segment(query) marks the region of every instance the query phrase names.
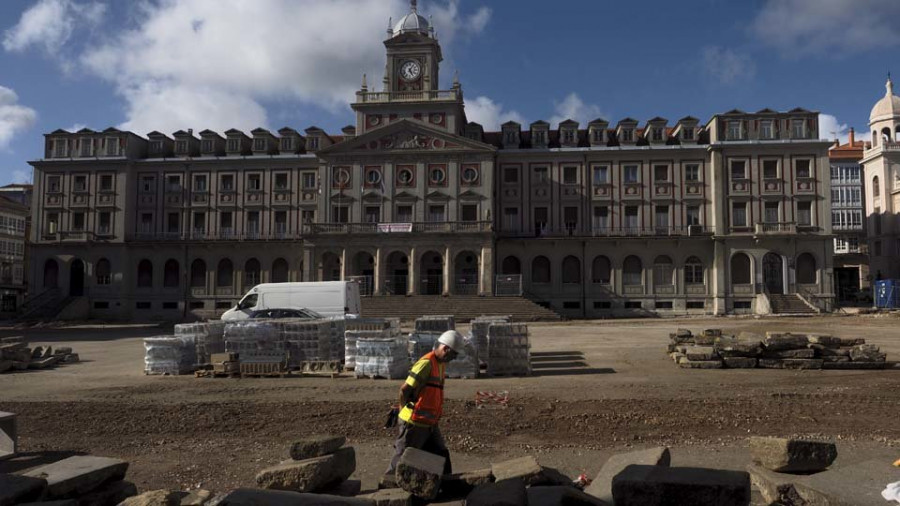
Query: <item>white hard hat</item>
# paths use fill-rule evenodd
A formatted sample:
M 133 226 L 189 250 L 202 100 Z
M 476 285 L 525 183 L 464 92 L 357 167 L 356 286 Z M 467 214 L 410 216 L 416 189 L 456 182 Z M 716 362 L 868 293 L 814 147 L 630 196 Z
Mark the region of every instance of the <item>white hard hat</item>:
M 438 340 L 438 343 L 448 346 L 449 348 L 458 353 L 462 353 L 464 351 L 465 343 L 463 338 L 456 330 L 448 330 L 441 334 Z

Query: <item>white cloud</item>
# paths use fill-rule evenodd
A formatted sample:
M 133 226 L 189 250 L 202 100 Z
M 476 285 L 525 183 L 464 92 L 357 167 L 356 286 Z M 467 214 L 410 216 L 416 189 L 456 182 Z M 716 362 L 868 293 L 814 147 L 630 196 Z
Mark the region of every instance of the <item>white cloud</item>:
M 69 132 L 77 132 L 83 129 L 88 128 L 86 124 L 80 123 L 76 123 L 71 126 L 63 129 Z
M 521 124 L 525 124 L 525 119 L 520 113 L 514 110 L 505 110 L 502 103 L 498 103 L 487 97 L 483 96 L 479 96 L 473 100 L 468 98 L 465 104 L 467 121 L 476 122 L 483 126 L 486 131 L 499 131 L 502 124 L 508 121 L 515 121 Z
M 8 51 L 23 51 L 32 46 L 38 46 L 49 54 L 56 55 L 69 40 L 77 27 L 91 28 L 99 25 L 105 14 L 106 6 L 98 2 L 77 2 L 73 0 L 39 0 L 36 4 L 23 13 L 18 23 L 4 33 L 3 46 Z
M 900 2 L 877 0 L 768 0 L 751 25 L 751 31 L 762 43 L 778 49 L 784 56 L 795 57 L 811 54 L 838 54 L 844 56 L 872 49 L 887 50 L 900 44 Z
M 846 123 L 841 123 L 838 118 L 832 115 L 823 113 L 819 115 L 819 125 L 820 139 L 832 141 L 837 137 L 841 144 L 846 144 L 849 140 L 850 125 Z M 856 141 L 871 141 L 871 135 L 866 127 L 860 129 L 855 129 L 854 136 Z
M 580 123 L 580 128 L 586 127 L 587 123 L 604 115 L 601 111 L 600 107 L 594 104 L 585 104 L 577 93 L 572 92 L 559 102 L 554 102 L 554 114 L 550 119 L 551 128 L 555 128 L 560 122 L 571 119 Z
M 749 55 L 727 48 L 716 46 L 708 46 L 702 50 L 702 67 L 705 73 L 720 83 L 727 85 L 734 84 L 739 81 L 752 78 L 757 70 L 755 64 Z
M 11 182 L 15 184 L 31 184 L 33 181 L 33 173 L 31 170 L 27 170 L 17 169 L 12 172 Z
M 5 150 L 9 148 L 11 141 L 15 135 L 33 126 L 37 119 L 37 114 L 35 110 L 25 106 L 18 104 L 18 95 L 11 89 L 0 86 L 0 150 Z

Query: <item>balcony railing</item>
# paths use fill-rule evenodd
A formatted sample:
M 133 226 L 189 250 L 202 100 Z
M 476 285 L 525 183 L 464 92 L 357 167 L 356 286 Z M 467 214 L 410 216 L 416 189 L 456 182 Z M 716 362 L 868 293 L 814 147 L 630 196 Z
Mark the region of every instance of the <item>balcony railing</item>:
M 585 231 L 563 227 L 559 229 L 544 228 L 537 232 L 509 230 L 499 232 L 499 235 L 506 237 L 603 237 L 692 237 L 709 236 L 714 234 L 714 228 L 701 225 L 688 225 L 686 226 L 626 227 L 603 227 L 597 226 Z
M 404 223 L 338 223 L 304 224 L 302 232 L 306 235 L 349 234 L 425 233 L 480 233 L 492 231 L 492 221 L 477 221 L 475 222 L 426 222 Z
M 260 241 L 283 240 L 297 240 L 301 238 L 301 234 L 292 232 L 235 232 L 221 231 L 217 233 L 206 231 L 195 231 L 188 233 L 183 232 L 157 233 L 135 233 L 125 236 L 128 241 Z
M 778 223 L 759 223 L 755 224 L 754 233 L 757 235 L 790 235 L 797 234 L 797 224 L 793 222 L 780 222 Z
M 380 92 L 357 92 L 357 102 L 399 102 L 444 100 L 453 101 L 462 99 L 462 90 L 422 90 L 420 91 Z

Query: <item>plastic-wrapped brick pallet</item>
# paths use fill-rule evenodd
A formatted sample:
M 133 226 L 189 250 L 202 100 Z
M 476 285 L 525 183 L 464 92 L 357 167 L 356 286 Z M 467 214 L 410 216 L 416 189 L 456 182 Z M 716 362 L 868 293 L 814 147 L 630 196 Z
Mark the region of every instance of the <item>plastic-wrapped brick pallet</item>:
M 431 332 L 442 333 L 448 330 L 455 330 L 455 318 L 451 315 L 425 315 L 415 320 L 415 332 Z
M 184 334 L 176 336 L 167 336 L 144 338 L 145 352 L 145 374 L 152 375 L 168 374 L 172 375 L 187 374 L 193 371 L 196 361 L 195 338 L 193 334 Z
M 379 330 L 345 330 L 345 342 L 344 365 L 346 370 L 351 370 L 356 368 L 357 342 L 360 339 L 385 338 L 395 338 L 399 337 L 399 327 L 391 327 Z
M 211 354 L 225 352 L 224 331 L 225 323 L 221 321 L 216 320 L 202 323 L 176 324 L 174 327 L 174 332 L 176 336 L 194 335 L 196 346 L 197 365 L 200 365 L 209 363 Z
M 488 346 L 487 375 L 492 376 L 521 376 L 530 375 L 532 371 L 530 360 L 530 344 L 526 324 L 494 323 L 488 327 Z
M 448 378 L 476 378 L 479 373 L 479 351 L 474 340 L 470 338 L 464 338 L 465 343 L 465 347 L 464 351 L 460 352 L 456 358 L 445 365 L 445 373 Z
M 360 377 L 378 377 L 392 379 L 401 379 L 406 377 L 410 366 L 408 354 L 407 339 L 400 337 L 390 338 L 361 338 L 356 341 L 357 353 L 355 363 L 355 376 Z
M 413 364 L 426 354 L 430 352 L 435 348 L 437 341 L 441 334 L 436 332 L 417 332 L 419 331 L 409 334 L 408 342 L 410 363 Z
M 474 340 L 481 363 L 486 363 L 489 355 L 488 348 L 488 330 L 491 324 L 496 323 L 509 323 L 511 320 L 511 316 L 480 316 L 470 322 L 470 337 Z
M 390 319 L 381 318 L 347 317 L 345 320 L 345 331 L 377 331 L 390 330 L 395 335 L 399 335 L 400 329 L 400 320 L 397 318 L 388 318 Z

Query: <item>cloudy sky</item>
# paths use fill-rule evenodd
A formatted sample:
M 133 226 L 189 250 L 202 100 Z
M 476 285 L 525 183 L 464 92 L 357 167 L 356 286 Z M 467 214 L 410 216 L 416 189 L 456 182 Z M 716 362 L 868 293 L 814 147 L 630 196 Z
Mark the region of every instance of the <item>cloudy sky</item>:
M 510 118 L 526 124 L 541 118 L 555 124 L 569 117 L 584 123 L 599 116 L 614 122 L 627 116 L 645 120 L 658 115 L 674 120 L 689 114 L 704 119 L 733 108 L 786 110 L 798 106 L 822 112 L 823 136 L 845 138 L 849 126 L 865 133 L 870 108 L 883 95 L 887 71 L 900 71 L 900 4 L 895 0 L 704 0 L 623 2 L 572 0 L 543 1 L 535 0 L 419 0 L 419 12 L 432 17 L 443 47 L 442 88 L 448 88 L 454 72 L 459 71 L 469 119 L 493 129 Z M 380 84 L 384 66 L 384 39 L 389 17 L 396 19 L 409 11 L 407 0 L 1 0 L 0 17 L 0 183 L 30 180 L 28 161 L 42 156 L 42 134 L 58 129 L 104 129 L 112 125 L 144 135 L 154 129 L 169 133 L 186 128 L 214 130 L 319 126 L 333 132 L 354 121 L 348 104 L 366 72 L 370 83 Z

